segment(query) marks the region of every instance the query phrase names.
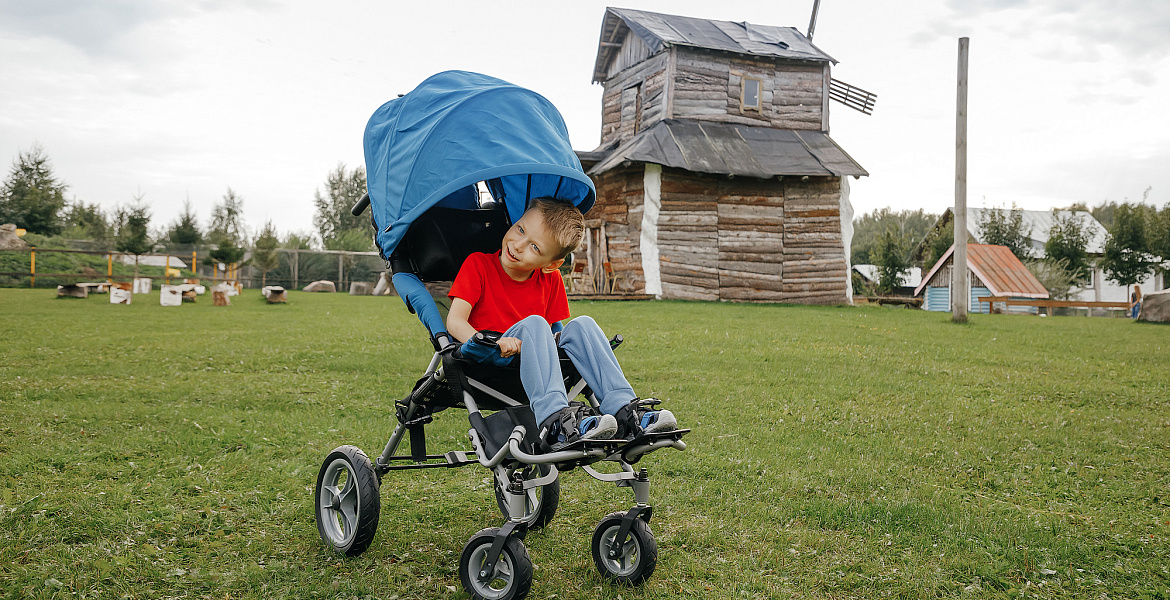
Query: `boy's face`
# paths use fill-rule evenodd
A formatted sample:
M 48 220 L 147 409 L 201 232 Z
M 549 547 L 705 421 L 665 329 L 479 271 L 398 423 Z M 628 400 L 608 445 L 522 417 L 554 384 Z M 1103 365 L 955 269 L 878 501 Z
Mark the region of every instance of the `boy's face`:
M 533 271 L 540 269 L 548 272 L 558 269 L 563 262 L 563 258 L 554 257 L 560 249 L 553 236 L 546 227 L 543 216 L 538 209 L 530 209 L 510 228 L 503 239 L 500 256 L 501 267 L 516 281 L 526 280 Z

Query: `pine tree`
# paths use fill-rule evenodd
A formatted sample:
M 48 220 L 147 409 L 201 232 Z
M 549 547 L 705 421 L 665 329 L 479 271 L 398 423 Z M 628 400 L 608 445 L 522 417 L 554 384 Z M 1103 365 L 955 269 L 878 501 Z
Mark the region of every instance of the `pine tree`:
M 40 145 L 34 145 L 28 152 L 20 152 L 14 163 L 9 175 L 0 188 L 0 223 L 13 223 L 31 233 L 43 235 L 57 235 L 63 230 L 62 212 L 66 205 L 63 193 L 68 187 L 54 176 L 49 160 Z

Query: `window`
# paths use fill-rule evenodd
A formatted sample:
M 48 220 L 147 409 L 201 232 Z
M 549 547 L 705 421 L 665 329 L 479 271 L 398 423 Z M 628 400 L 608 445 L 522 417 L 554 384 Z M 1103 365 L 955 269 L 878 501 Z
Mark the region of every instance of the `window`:
M 742 110 L 760 110 L 761 106 L 761 80 L 756 78 L 742 77 L 741 104 Z

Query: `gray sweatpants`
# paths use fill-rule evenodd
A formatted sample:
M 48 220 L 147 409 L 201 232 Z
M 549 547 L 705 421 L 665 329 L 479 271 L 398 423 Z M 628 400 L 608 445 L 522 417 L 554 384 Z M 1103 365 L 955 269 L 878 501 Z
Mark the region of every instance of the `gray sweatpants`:
M 591 317 L 581 316 L 570 321 L 560 334 L 560 345 L 589 386 L 599 398 L 601 413 L 612 415 L 635 398 L 632 388 L 626 379 L 603 331 Z M 569 404 L 559 363 L 557 345 L 548 323 L 542 317 L 534 315 L 523 319 L 504 332 L 504 336 L 521 339 L 520 366 L 522 384 L 530 400 L 530 405 L 538 424 Z

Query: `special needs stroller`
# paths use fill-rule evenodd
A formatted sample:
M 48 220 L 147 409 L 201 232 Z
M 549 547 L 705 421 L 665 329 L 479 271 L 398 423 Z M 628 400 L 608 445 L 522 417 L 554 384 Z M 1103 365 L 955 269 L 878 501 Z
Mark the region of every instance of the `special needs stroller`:
M 452 71 L 433 75 L 411 92 L 380 107 L 367 124 L 364 141 L 369 193 L 352 209 L 355 215 L 371 207 L 377 245 L 394 273 L 392 282 L 401 298 L 426 327 L 435 351 L 424 373 L 409 394 L 395 404 L 397 424 L 383 450 L 373 463 L 356 446 L 339 446 L 327 456 L 318 474 L 315 495 L 316 518 L 322 540 L 335 551 L 353 557 L 368 549 L 379 521 L 381 479 L 390 471 L 480 465 L 494 471 L 496 501 L 507 522 L 475 533 L 463 548 L 459 571 L 463 586 L 473 598 L 522 599 L 530 590 L 533 568 L 523 541 L 527 531 L 547 525 L 553 517 L 560 497 L 559 472 L 579 466 L 594 478 L 632 489 L 635 505 L 627 511 L 612 513 L 601 520 L 592 537 L 591 552 L 598 570 L 617 583 L 640 584 L 653 573 L 657 558 L 656 541 L 648 525 L 652 514 L 647 470 L 632 467 L 643 455 L 663 447 L 686 449 L 680 438 L 690 430 L 643 434 L 632 440 L 582 440 L 554 452 L 542 452 L 537 427 L 515 367 L 484 367 L 456 357 L 459 344 L 447 333 L 440 311 L 423 281 L 452 281 L 466 256 L 475 251 L 496 252 L 510 223 L 520 218 L 531 198 L 549 197 L 573 203 L 584 213 L 595 203 L 595 188 L 571 148 L 563 119 L 547 99 L 529 90 L 479 74 Z M 438 410 L 457 408 L 468 410 L 470 449 L 428 454 L 424 429 Z M 563 353 L 560 361 L 570 399 L 582 395 L 597 408 L 599 402 Z M 607 474 L 591 467 L 600 460 L 618 464 L 620 470 Z M 408 437 L 409 453 L 399 455 L 398 448 Z M 621 344 L 621 336 L 614 336 L 611 347 Z

